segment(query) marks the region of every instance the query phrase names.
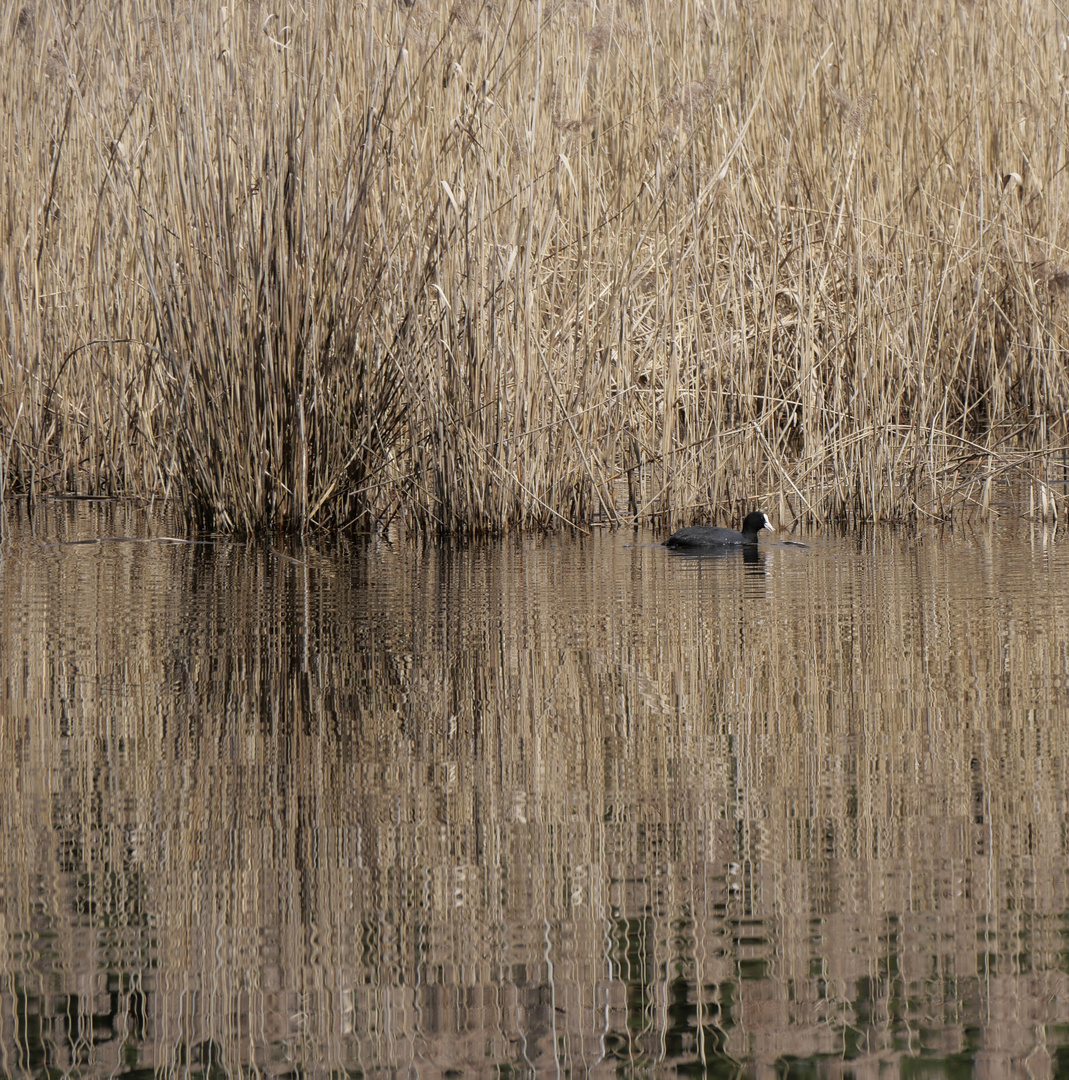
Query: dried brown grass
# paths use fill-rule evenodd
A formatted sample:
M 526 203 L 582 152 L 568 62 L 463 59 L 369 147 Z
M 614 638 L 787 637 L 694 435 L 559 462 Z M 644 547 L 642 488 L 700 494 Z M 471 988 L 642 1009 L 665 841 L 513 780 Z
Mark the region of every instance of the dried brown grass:
M 1066 144 L 1061 17 L 1053 3 L 836 6 L 812 3 L 444 4 L 173 6 L 148 0 L 70 9 L 41 1 L 7 11 L 0 136 L 7 151 L 0 251 L 0 493 L 131 494 L 176 499 L 200 525 L 238 530 L 367 527 L 471 532 L 728 513 L 756 499 L 783 516 L 893 518 L 988 510 L 993 482 L 1025 476 L 1043 513 L 1059 514 L 1066 430 Z

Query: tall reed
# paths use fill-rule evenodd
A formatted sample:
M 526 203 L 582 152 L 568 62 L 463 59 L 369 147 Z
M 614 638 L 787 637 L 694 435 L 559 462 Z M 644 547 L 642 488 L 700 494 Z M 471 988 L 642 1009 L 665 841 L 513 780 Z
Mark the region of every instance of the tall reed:
M 468 531 L 702 516 L 757 499 L 783 516 L 897 518 L 989 509 L 1004 478 L 1030 481 L 1038 513 L 1059 513 L 1066 446 L 1066 218 L 1065 19 L 1049 0 L 921 5 L 766 3 L 412 3 L 186 6 L 143 0 L 71 8 L 42 0 L 6 15 L 0 137 L 7 148 L 0 253 L 0 462 L 8 492 L 128 494 L 176 499 L 199 525 L 242 531 L 338 527 Z

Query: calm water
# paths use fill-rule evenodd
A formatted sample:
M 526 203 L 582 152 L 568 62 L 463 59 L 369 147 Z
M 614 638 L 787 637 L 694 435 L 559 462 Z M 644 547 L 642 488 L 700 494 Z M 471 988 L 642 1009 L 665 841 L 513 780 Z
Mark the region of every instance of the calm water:
M 807 549 L 765 543 L 755 557 L 681 558 L 635 532 L 525 538 L 481 547 L 364 544 L 287 547 L 78 540 L 169 535 L 167 525 L 130 509 L 59 502 L 29 520 L 13 506 L 0 558 L 0 1076 L 619 1076 L 1037 1077 L 1069 1075 L 1069 539 L 1010 516 L 987 527 L 809 534 Z

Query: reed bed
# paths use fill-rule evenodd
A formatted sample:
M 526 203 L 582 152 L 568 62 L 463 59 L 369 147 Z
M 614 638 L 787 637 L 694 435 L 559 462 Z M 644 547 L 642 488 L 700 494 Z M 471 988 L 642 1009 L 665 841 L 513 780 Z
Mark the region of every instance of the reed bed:
M 466 532 L 728 515 L 757 498 L 782 517 L 896 519 L 989 511 L 1005 479 L 1026 481 L 1037 516 L 1065 512 L 1067 376 L 1066 18 L 1052 1 L 831 5 L 821 0 L 591 4 L 576 0 L 186 5 L 149 0 L 75 6 L 41 1 L 7 10 L 0 133 L 7 154 L 0 253 L 0 494 L 105 494 L 173 500 L 197 526 L 242 532 L 328 528 Z

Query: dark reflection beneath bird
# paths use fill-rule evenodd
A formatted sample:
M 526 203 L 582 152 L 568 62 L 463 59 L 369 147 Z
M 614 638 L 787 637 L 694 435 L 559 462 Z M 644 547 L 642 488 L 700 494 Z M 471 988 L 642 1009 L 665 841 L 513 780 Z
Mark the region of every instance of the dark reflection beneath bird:
M 742 531 L 719 527 L 695 526 L 684 528 L 672 534 L 665 543 L 668 548 L 679 550 L 689 549 L 718 548 L 757 544 L 760 532 L 764 530 L 775 531 L 767 515 L 759 511 L 753 511 L 746 516 L 742 524 Z

